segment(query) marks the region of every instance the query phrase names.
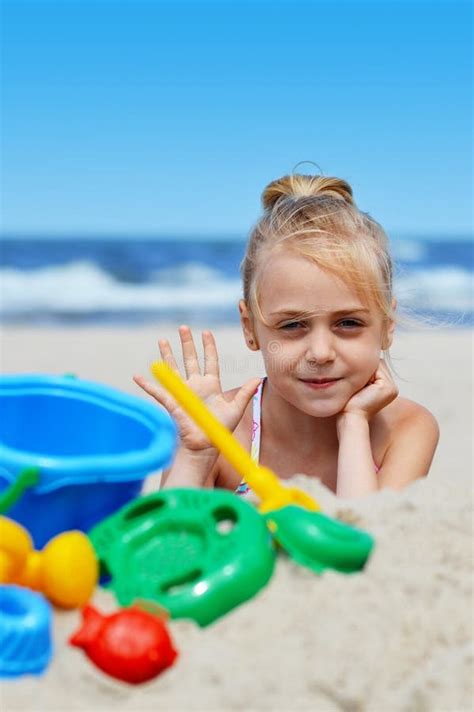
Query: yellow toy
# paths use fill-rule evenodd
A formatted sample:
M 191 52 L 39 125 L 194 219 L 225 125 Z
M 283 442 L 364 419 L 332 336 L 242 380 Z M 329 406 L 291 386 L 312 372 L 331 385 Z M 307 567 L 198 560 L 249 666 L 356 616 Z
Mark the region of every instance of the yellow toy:
M 308 494 L 297 488 L 284 487 L 270 469 L 256 464 L 237 440 L 215 417 L 197 396 L 165 362 L 152 364 L 152 373 L 172 395 L 175 399 L 250 486 L 262 501 L 260 510 L 273 537 L 278 543 L 294 560 L 318 573 L 327 568 L 332 568 L 347 573 L 359 570 L 364 566 L 373 546 L 373 538 L 365 532 L 358 530 L 322 514 L 318 505 Z
M 94 550 L 87 536 L 79 531 L 64 532 L 51 539 L 41 552 L 34 550 L 30 535 L 19 523 L 0 515 L 0 583 L 14 583 L 40 591 L 54 604 L 63 608 L 82 607 L 91 597 L 98 580 L 98 565 Z
M 32 539 L 27 531 L 22 527 L 12 520 L 4 516 L 0 516 L 0 583 L 10 583 L 22 570 L 33 547 Z
M 297 488 L 284 487 L 273 471 L 254 462 L 248 453 L 217 418 L 206 408 L 202 402 L 172 369 L 164 362 L 154 362 L 151 367 L 152 373 L 172 395 L 194 421 L 206 434 L 212 442 L 247 483 L 261 500 L 260 510 L 262 513 L 276 510 L 289 505 L 297 505 L 313 511 L 321 510 L 316 501 L 305 492 Z

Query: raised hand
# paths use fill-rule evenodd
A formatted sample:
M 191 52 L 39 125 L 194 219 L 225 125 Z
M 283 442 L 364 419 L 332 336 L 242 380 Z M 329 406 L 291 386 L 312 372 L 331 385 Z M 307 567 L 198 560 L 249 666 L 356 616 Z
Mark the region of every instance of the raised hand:
M 192 334 L 190 327 L 180 326 L 179 331 L 187 385 L 198 395 L 213 413 L 229 430 L 233 431 L 241 419 L 249 401 L 259 384 L 259 378 L 250 379 L 239 390 L 224 394 L 221 386 L 218 355 L 213 334 L 209 331 L 203 331 L 202 336 L 204 355 L 204 368 L 202 374 Z M 179 427 L 181 446 L 191 451 L 204 451 L 213 447 L 207 437 L 183 410 L 169 393 L 159 384 L 147 380 L 142 376 L 135 376 L 134 381 L 145 391 L 165 407 Z M 159 340 L 159 348 L 162 359 L 175 371 L 180 372 L 168 340 Z
M 381 358 L 378 368 L 367 385 L 352 396 L 343 409 L 341 416 L 348 413 L 354 413 L 363 417 L 368 420 L 397 397 L 398 393 L 398 389 L 385 362 Z

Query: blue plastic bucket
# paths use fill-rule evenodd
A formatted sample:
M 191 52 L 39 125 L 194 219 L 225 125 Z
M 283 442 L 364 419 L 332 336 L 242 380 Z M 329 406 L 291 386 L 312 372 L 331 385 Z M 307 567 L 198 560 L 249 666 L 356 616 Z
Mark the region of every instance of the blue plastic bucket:
M 146 476 L 154 471 L 166 468 L 173 459 L 177 438 L 176 426 L 166 411 L 157 405 L 100 384 L 66 376 L 19 375 L 0 377 L 0 492 L 10 485 L 24 468 L 34 466 L 40 469 L 40 483 L 25 493 L 9 512 L 8 516 L 23 524 L 31 534 L 37 547 L 42 547 L 53 535 L 68 529 L 86 530 L 139 494 Z

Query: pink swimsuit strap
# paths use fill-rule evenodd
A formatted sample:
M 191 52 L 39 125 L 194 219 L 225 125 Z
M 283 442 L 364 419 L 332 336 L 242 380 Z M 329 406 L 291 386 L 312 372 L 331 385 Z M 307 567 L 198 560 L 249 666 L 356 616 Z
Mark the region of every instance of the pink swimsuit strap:
M 263 387 L 267 377 L 263 377 L 252 399 L 252 421 L 251 444 L 251 459 L 258 464 L 260 453 L 261 429 L 261 406 Z M 235 491 L 238 495 L 245 495 L 250 491 L 250 487 L 243 479 Z
M 252 421 L 251 444 L 251 457 L 254 462 L 259 463 L 261 436 L 261 408 L 263 388 L 267 377 L 263 377 L 252 399 Z M 235 493 L 239 495 L 246 495 L 250 490 L 249 486 L 243 479 L 237 488 L 236 487 Z M 378 474 L 380 468 L 374 463 L 375 470 Z

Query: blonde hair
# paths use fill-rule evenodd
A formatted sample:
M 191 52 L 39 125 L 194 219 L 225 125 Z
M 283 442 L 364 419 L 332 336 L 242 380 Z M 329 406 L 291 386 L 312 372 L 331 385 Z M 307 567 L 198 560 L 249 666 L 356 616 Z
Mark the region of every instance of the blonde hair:
M 383 229 L 370 215 L 359 210 L 354 202 L 352 188 L 345 180 L 317 175 L 292 174 L 273 181 L 265 189 L 262 195 L 264 212 L 250 234 L 245 255 L 241 265 L 244 299 L 251 313 L 256 314 L 264 321 L 259 304 L 258 283 L 265 259 L 272 251 L 284 249 L 306 258 L 351 286 L 365 303 L 378 309 L 387 321 L 394 319 L 392 304 L 392 263 L 388 247 L 388 239 Z

